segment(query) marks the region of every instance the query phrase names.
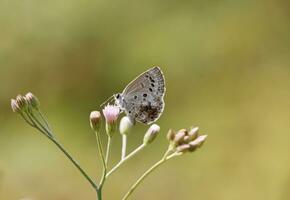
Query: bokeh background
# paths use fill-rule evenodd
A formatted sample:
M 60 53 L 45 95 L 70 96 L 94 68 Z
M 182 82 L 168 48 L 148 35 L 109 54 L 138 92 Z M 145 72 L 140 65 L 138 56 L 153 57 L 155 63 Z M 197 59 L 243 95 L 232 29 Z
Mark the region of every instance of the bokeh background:
M 179 129 L 196 125 L 200 127 L 201 132 L 209 135 L 207 142 L 198 152 L 175 159 L 160 168 L 148 178 L 131 198 L 140 200 L 155 199 L 190 200 L 194 199 L 215 200 L 242 200 L 246 199 L 261 200 L 286 200 L 290 199 L 290 54 L 290 1 L 277 0 L 213 1 L 168 1 L 154 0 L 140 1 L 80 0 L 46 1 L 26 0 L 20 1 L 0 0 L 0 199 L 11 200 L 29 199 L 34 200 L 59 200 L 96 199 L 95 193 L 87 182 L 54 145 L 37 132 L 25 124 L 19 116 L 11 112 L 9 100 L 19 93 L 33 92 L 40 99 L 42 108 L 60 140 L 90 174 L 96 178 L 100 175 L 101 166 L 97 156 L 96 143 L 88 123 L 88 115 L 112 94 L 120 91 L 138 74 L 155 65 L 161 66 L 167 80 L 166 107 L 158 123 L 163 131 L 152 145 L 124 166 L 108 180 L 104 190 L 106 200 L 120 199 L 137 177 L 162 156 L 168 145 L 165 136 L 169 128 Z M 147 126 L 138 124 L 129 138 L 129 151 L 140 144 Z M 120 156 L 120 136 L 116 134 L 114 138 L 111 164 L 117 162 Z

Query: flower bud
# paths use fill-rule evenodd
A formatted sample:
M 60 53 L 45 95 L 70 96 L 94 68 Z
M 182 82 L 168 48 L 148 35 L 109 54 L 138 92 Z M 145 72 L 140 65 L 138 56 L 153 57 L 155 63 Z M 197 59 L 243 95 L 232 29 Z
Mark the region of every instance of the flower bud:
M 18 106 L 21 111 L 26 110 L 28 106 L 28 102 L 27 102 L 26 98 L 20 95 L 19 94 L 16 98 L 16 102 Z
M 179 130 L 175 136 L 174 141 L 174 142 L 176 145 L 177 147 L 180 143 L 181 145 L 184 141 L 184 137 L 187 133 L 187 130 L 186 129 L 183 129 Z
M 97 132 L 100 130 L 101 124 L 101 113 L 98 111 L 92 111 L 90 114 L 90 125 L 92 129 L 93 130 Z
M 120 123 L 119 130 L 122 135 L 128 135 L 130 131 L 133 126 L 133 124 L 129 118 L 130 117 L 125 116 L 121 119 Z
M 155 139 L 157 135 L 160 130 L 160 127 L 158 125 L 154 124 L 150 126 L 150 127 L 145 134 L 143 140 L 143 144 L 147 145 L 148 144 L 152 143 L 154 139 Z
M 198 132 L 199 128 L 197 127 L 195 127 L 191 129 L 188 134 L 188 142 L 195 140 L 198 136 Z
M 169 141 L 173 141 L 176 133 L 174 130 L 170 129 L 167 134 L 167 138 Z
M 189 143 L 190 147 L 189 151 L 193 151 L 198 148 L 200 148 L 206 139 L 207 137 L 207 135 L 203 135 L 199 136 L 193 141 Z
M 103 113 L 105 117 L 106 121 L 106 131 L 109 137 L 112 137 L 114 133 L 116 130 L 116 124 L 120 111 L 119 107 L 117 106 L 112 105 L 108 105 L 103 109 Z
M 35 95 L 34 95 L 30 92 L 26 94 L 25 97 L 29 105 L 33 108 L 38 109 L 39 105 L 40 105 L 39 101 Z
M 15 99 L 11 99 L 11 107 L 14 113 L 15 112 L 20 113 L 21 111 L 21 110 L 18 105 Z

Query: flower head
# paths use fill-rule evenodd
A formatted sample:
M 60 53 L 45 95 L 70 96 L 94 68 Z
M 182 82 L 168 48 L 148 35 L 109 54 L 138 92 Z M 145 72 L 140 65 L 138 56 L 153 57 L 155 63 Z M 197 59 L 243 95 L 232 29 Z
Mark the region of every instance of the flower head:
M 112 105 L 108 105 L 103 109 L 103 113 L 105 117 L 106 121 L 106 131 L 109 137 L 112 137 L 113 134 L 116 130 L 116 124 L 120 111 L 119 107 L 117 106 Z
M 115 123 L 117 121 L 119 113 L 120 113 L 120 110 L 118 106 L 110 105 L 109 104 L 103 109 L 103 113 L 105 117 L 107 123 L 110 124 Z

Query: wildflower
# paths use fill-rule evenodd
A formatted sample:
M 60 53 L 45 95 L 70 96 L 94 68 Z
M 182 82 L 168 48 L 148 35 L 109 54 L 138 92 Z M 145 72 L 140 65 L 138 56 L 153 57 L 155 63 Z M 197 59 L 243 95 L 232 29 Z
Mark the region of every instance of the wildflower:
M 121 120 L 119 128 L 120 133 L 123 135 L 127 135 L 130 131 L 133 125 L 133 124 L 129 118 L 130 117 L 124 116 Z
M 101 124 L 101 113 L 98 111 L 92 111 L 90 114 L 90 125 L 92 129 L 93 130 L 98 132 L 100 130 Z
M 103 113 L 105 117 L 106 121 L 106 131 L 109 137 L 113 137 L 112 136 L 116 129 L 116 124 L 120 110 L 118 106 L 111 105 L 107 105 L 103 110 Z
M 147 145 L 148 144 L 152 143 L 154 139 L 155 139 L 157 135 L 160 130 L 160 127 L 158 125 L 154 124 L 150 126 L 150 127 L 145 134 L 143 140 L 143 144 Z
M 38 109 L 39 104 L 40 105 L 39 101 L 35 95 L 34 95 L 30 92 L 26 94 L 25 97 L 29 105 L 33 108 Z

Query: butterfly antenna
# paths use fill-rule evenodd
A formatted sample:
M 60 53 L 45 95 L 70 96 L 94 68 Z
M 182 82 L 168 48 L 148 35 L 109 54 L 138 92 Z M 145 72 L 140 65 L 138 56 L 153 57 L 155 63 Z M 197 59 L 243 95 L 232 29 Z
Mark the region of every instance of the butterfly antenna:
M 111 102 L 112 102 L 113 98 L 114 100 L 114 95 L 111 96 L 104 101 L 100 106 L 102 108 L 106 103 Z

